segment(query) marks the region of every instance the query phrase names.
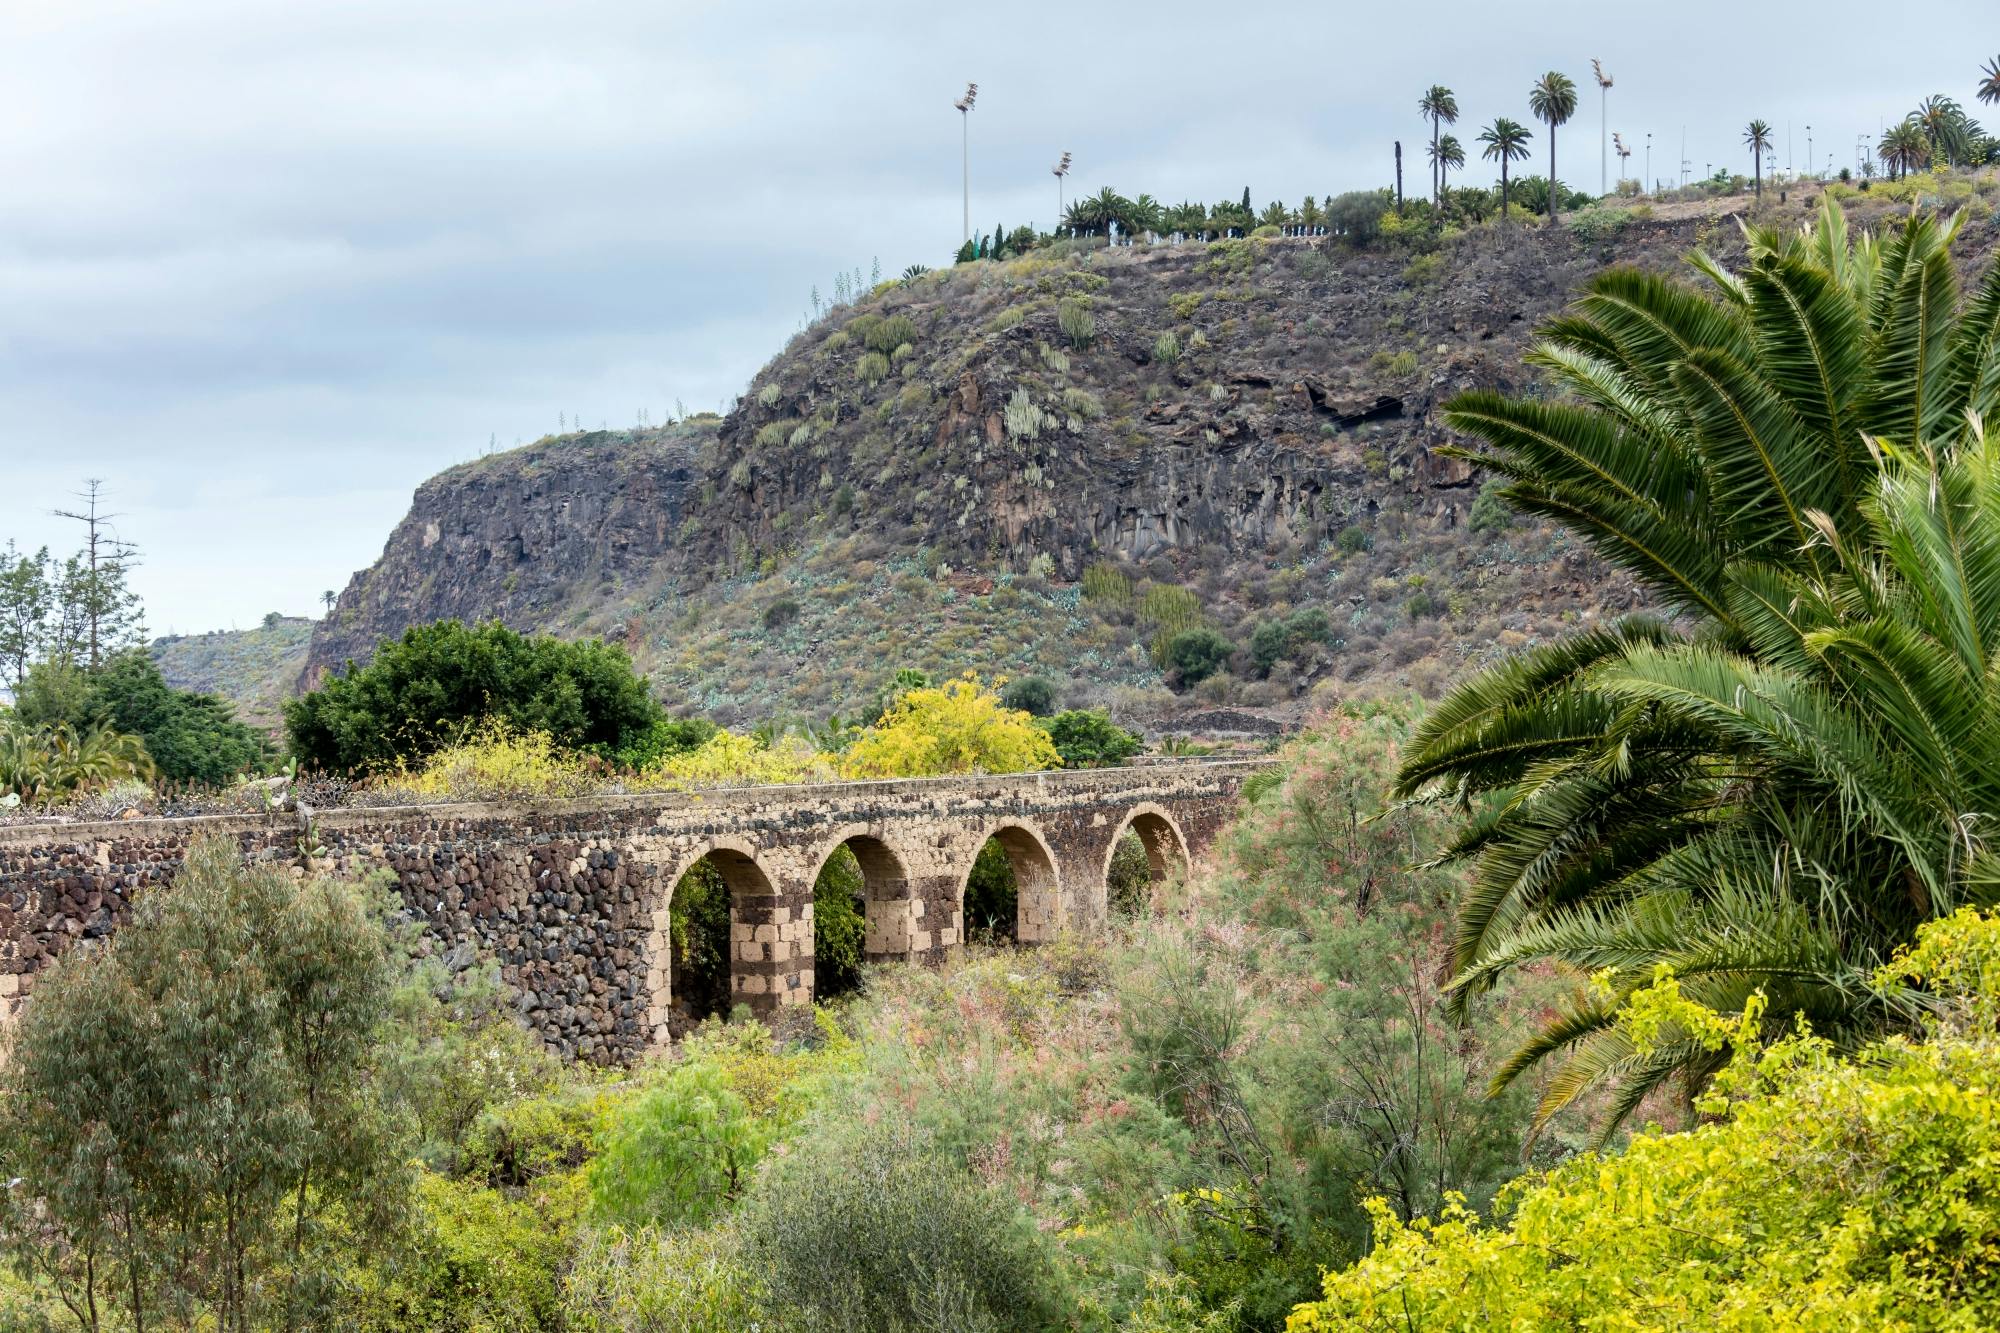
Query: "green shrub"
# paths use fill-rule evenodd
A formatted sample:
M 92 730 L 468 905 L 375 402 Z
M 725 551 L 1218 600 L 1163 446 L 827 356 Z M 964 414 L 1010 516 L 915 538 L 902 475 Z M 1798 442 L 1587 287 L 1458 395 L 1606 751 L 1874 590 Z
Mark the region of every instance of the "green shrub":
M 1090 297 L 1078 295 L 1065 298 L 1058 304 L 1058 326 L 1074 348 L 1081 350 L 1088 347 L 1095 338 L 1097 330 Z
M 1383 214 L 1393 208 L 1393 200 L 1387 190 L 1349 192 L 1329 199 L 1323 209 L 1325 222 L 1331 234 L 1341 237 L 1357 247 L 1368 245 L 1380 236 Z
M 620 768 L 637 771 L 657 766 L 661 761 L 699 749 L 717 734 L 718 728 L 705 718 L 678 719 L 661 717 L 615 752 L 613 758 Z
M 785 443 L 792 429 L 792 423 L 788 421 L 772 421 L 760 427 L 753 438 L 756 446 L 760 448 L 775 448 Z
M 1500 494 L 1506 483 L 1502 478 L 1495 476 L 1484 481 L 1469 511 L 1468 526 L 1473 532 L 1495 532 L 1505 530 L 1513 525 L 1515 517 L 1513 510 Z
M 1299 609 L 1289 616 L 1260 623 L 1253 634 L 1250 648 L 1252 665 L 1258 676 L 1267 676 L 1280 660 L 1298 660 L 1329 638 L 1331 626 L 1324 609 L 1314 606 Z
M 769 604 L 762 613 L 762 622 L 766 630 L 776 630 L 781 629 L 797 620 L 801 610 L 799 602 L 794 598 L 787 596 L 778 599 Z
M 1084 421 L 1093 421 L 1102 416 L 1104 411 L 1102 403 L 1092 394 L 1080 388 L 1072 387 L 1063 390 L 1062 401 L 1065 410 Z
M 564 1326 L 576 1333 L 733 1333 L 737 1330 L 774 1328 L 762 1307 L 763 1286 L 744 1263 L 737 1231 L 726 1223 L 711 1228 L 661 1231 L 650 1227 L 631 1232 L 618 1228 L 590 1232 L 582 1240 L 564 1282 L 563 1302 Z
M 766 1274 L 772 1313 L 799 1318 L 807 1327 L 831 1329 L 934 1329 L 965 1333 L 1034 1333 L 1065 1324 L 1050 1252 L 1015 1206 L 938 1152 L 927 1139 L 906 1126 L 853 1127 L 826 1125 L 804 1137 L 790 1156 L 772 1161 L 760 1175 L 742 1226 L 751 1270 Z
M 344 1310 L 332 1326 L 364 1333 L 470 1333 L 481 1330 L 554 1328 L 559 1315 L 559 1276 L 566 1262 L 577 1210 L 577 1193 L 567 1181 L 516 1199 L 469 1181 L 454 1181 L 425 1172 L 420 1177 L 410 1224 L 396 1246 L 376 1246 L 374 1237 L 354 1237 L 354 1251 L 366 1257 L 366 1263 L 350 1271 Z
M 1199 627 L 1174 634 L 1168 642 L 1165 654 L 1165 665 L 1176 673 L 1184 684 L 1195 684 L 1211 676 L 1224 665 L 1234 650 L 1234 645 L 1218 631 L 1208 627 Z
M 1137 734 L 1113 723 L 1105 710 L 1072 709 L 1058 713 L 1042 722 L 1067 769 L 1117 766 L 1137 754 L 1143 747 L 1143 741 Z
M 649 1224 L 700 1225 L 717 1210 L 734 1203 L 748 1187 L 752 1173 L 771 1142 L 772 1126 L 754 1115 L 741 1096 L 729 1087 L 722 1070 L 710 1061 L 687 1060 L 622 1108 L 606 1135 L 602 1151 L 589 1165 L 587 1176 L 593 1217 L 630 1228 Z
M 869 352 L 860 358 L 856 365 L 855 378 L 864 385 L 872 387 L 886 378 L 890 371 L 890 362 L 886 356 L 877 352 Z
M 846 324 L 846 331 L 851 338 L 866 348 L 873 348 L 872 338 L 883 322 L 883 316 L 870 312 L 855 317 Z
M 989 322 L 987 326 L 990 332 L 1001 333 L 1013 329 L 1023 322 L 1026 312 L 1022 306 L 1009 306 L 998 312 Z
M 893 352 L 898 346 L 913 345 L 919 333 L 913 321 L 905 315 L 895 314 L 872 324 L 860 335 L 870 350 L 886 354 Z
M 824 339 L 821 345 L 823 350 L 829 354 L 841 352 L 850 342 L 850 335 L 844 330 L 835 330 Z
M 594 1152 L 616 1107 L 616 1098 L 604 1089 L 572 1081 L 540 1095 L 516 1097 L 491 1106 L 479 1116 L 466 1136 L 460 1166 L 464 1174 L 497 1189 L 519 1189 L 544 1178 L 569 1172 L 583 1166 Z
M 896 345 L 891 354 L 891 363 L 900 365 L 914 355 L 914 347 L 909 341 Z
M 1351 555 L 1360 553 L 1370 548 L 1372 541 L 1366 529 L 1358 525 L 1348 525 L 1341 530 L 1336 539 L 1337 548 L 1345 554 Z
M 1439 614 L 1442 609 L 1440 605 L 1428 592 L 1418 591 L 1404 602 L 1403 608 L 1408 618 L 1413 621 L 1433 617 Z
M 1044 342 L 1038 344 L 1038 355 L 1046 367 L 1059 375 L 1066 375 L 1070 368 L 1070 361 L 1067 353 Z
M 782 397 L 782 389 L 778 384 L 772 383 L 765 386 L 758 392 L 757 399 L 760 405 L 768 409 L 776 406 Z
M 1188 321 L 1208 298 L 1208 293 L 1204 290 L 1196 290 L 1191 292 L 1177 293 L 1168 298 L 1169 310 L 1177 321 Z
M 1035 717 L 1046 717 L 1054 711 L 1057 698 L 1056 686 L 1045 677 L 1030 675 L 1010 681 L 1002 691 L 1002 703 L 1008 708 L 1026 712 Z
M 814 884 L 814 999 L 819 1002 L 859 988 L 866 940 L 865 879 L 857 859 L 849 847 L 843 844 L 827 859 Z M 850 743 L 858 734 L 850 729 L 845 735 Z
M 1176 363 L 1182 354 L 1181 342 L 1172 330 L 1159 335 L 1153 346 L 1153 357 L 1162 364 L 1171 366 Z

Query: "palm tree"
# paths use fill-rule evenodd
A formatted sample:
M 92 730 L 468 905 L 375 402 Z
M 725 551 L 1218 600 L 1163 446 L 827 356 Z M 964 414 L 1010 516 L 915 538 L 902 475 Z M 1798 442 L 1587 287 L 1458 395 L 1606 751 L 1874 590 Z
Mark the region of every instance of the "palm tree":
M 1506 221 L 1510 198 L 1510 163 L 1528 158 L 1528 142 L 1533 136 L 1524 126 L 1505 117 L 1498 117 L 1478 137 L 1480 142 L 1485 145 L 1481 155 L 1488 160 L 1497 160 L 1501 166 L 1502 220 Z
M 1577 92 L 1574 83 L 1560 72 L 1549 71 L 1531 87 L 1529 101 L 1532 113 L 1548 125 L 1550 132 L 1550 173 L 1549 216 L 1553 222 L 1559 214 L 1560 185 L 1556 172 L 1555 130 L 1573 116 L 1577 106 Z
M 1133 234 L 1152 236 L 1159 234 L 1164 226 L 1165 210 L 1154 197 L 1146 193 L 1142 193 L 1127 204 L 1125 215 Z
M 1441 224 L 1442 218 L 1442 206 L 1445 195 L 1449 169 L 1464 167 L 1466 158 L 1463 149 L 1455 136 L 1445 135 L 1435 143 L 1431 151 L 1432 164 L 1438 188 L 1439 209 L 1438 216 Z
M 1932 158 L 1942 155 L 1946 162 L 1955 165 L 1962 164 L 1972 133 L 1977 131 L 1955 100 L 1940 94 L 1923 99 L 1909 119 L 1919 126 L 1932 152 Z
M 1878 149 L 1878 155 L 1890 171 L 1892 179 L 1898 179 L 1910 171 L 1927 165 L 1931 158 L 1930 144 L 1921 126 L 1913 120 L 1905 120 L 1884 133 Z
M 1315 197 L 1309 194 L 1303 201 L 1299 211 L 1299 221 L 1303 235 L 1310 236 L 1318 234 L 1322 221 L 1322 214 Z
M 1761 154 L 1772 149 L 1771 127 L 1760 119 L 1753 119 L 1746 128 L 1744 139 L 1745 145 L 1752 147 L 1754 164 L 1757 197 L 1761 200 Z
M 1448 403 L 1446 422 L 1476 440 L 1508 503 L 1561 524 L 1634 579 L 1672 620 L 1638 615 L 1544 646 L 1484 671 L 1439 705 L 1419 727 L 1396 783 L 1401 797 L 1451 800 L 1473 813 L 1451 854 L 1478 861 L 1457 913 L 1455 994 L 1465 998 L 1518 968 L 1547 962 L 1605 982 L 1548 1022 L 1501 1070 L 1502 1083 L 1554 1055 L 1567 1057 L 1546 1088 L 1545 1116 L 1602 1079 L 1614 1082 L 1613 1124 L 1676 1073 L 1699 1080 L 1727 1058 L 1674 1031 L 1643 1054 L 1616 1023 L 1622 1000 L 1669 967 L 1687 997 L 1732 1014 L 1762 990 L 1772 1031 L 1803 1014 L 1817 1033 L 1851 1042 L 1912 1021 L 1915 997 L 1871 991 L 1866 978 L 1926 921 L 1992 895 L 2000 864 L 1988 817 L 2000 804 L 2000 439 L 1980 425 L 2000 408 L 2000 270 L 1960 315 L 1951 243 L 1960 223 L 1914 214 L 1884 237 L 1853 240 L 1832 200 L 1806 234 L 1751 228 L 1741 275 L 1694 254 L 1714 293 L 1631 268 L 1602 273 L 1568 314 L 1545 326 L 1532 357 L 1562 392 L 1523 399 L 1477 391 Z
M 1441 179 L 1439 174 L 1437 154 L 1442 124 L 1449 123 L 1456 124 L 1458 109 L 1453 91 L 1441 85 L 1433 85 L 1420 97 L 1419 112 L 1433 121 L 1433 142 L 1431 148 L 1431 158 L 1433 166 L 1433 206 L 1441 203 Z
M 2000 57 L 1996 57 L 1982 68 L 1983 77 L 1977 92 L 1978 100 L 1985 103 L 2000 103 Z

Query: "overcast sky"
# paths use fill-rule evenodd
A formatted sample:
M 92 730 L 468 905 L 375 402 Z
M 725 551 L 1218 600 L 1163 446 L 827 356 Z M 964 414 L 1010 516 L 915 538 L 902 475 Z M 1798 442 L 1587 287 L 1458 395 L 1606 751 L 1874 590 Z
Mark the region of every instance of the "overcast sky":
M 137 583 L 158 633 L 250 625 L 271 609 L 304 615 L 375 557 L 418 483 L 444 466 L 554 430 L 560 413 L 610 425 L 726 403 L 798 325 L 813 285 L 830 292 L 836 270 L 945 263 L 960 239 L 960 124 L 950 104 L 970 78 L 981 85 L 971 124 L 974 225 L 1052 223 L 1056 155 L 1075 153 L 1073 187 L 1211 200 L 1250 189 L 1257 204 L 1389 183 L 1391 141 L 1404 139 L 1414 189 L 1425 188 L 1416 97 L 1434 80 L 1456 89 L 1465 141 L 1497 113 L 1527 121 L 1527 85 L 1555 67 L 1584 87 L 1583 109 L 1558 140 L 1564 178 L 1594 190 L 1599 177 L 1595 55 L 1613 77 L 1608 123 L 1638 145 L 1652 131 L 1654 175 L 1674 174 L 1684 124 L 1692 164 L 1748 167 L 1739 127 L 1758 115 L 1779 129 L 1778 155 L 1804 166 L 1808 123 L 1821 161 L 1852 162 L 1856 136 L 1938 90 L 1970 103 L 1980 61 L 2000 48 L 1991 0 L 1926 5 L 1924 31 L 1986 40 L 1884 41 L 1879 3 L 1600 5 L 1442 0 L 1421 4 L 718 4 L 631 0 L 0 0 L 0 537 L 72 550 L 80 535 L 49 515 L 87 475 L 107 479 L 125 536 L 147 552 Z M 1476 157 L 1464 180 L 1492 178 Z

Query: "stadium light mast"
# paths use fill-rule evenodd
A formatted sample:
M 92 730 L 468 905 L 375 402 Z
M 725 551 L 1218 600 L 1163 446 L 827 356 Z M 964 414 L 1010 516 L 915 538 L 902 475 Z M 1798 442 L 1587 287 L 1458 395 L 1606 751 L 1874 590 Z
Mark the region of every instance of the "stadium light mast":
M 1058 180 L 1058 212 L 1055 225 L 1051 234 L 1062 226 L 1063 210 L 1063 180 L 1071 170 L 1072 154 L 1067 150 L 1062 153 L 1059 161 L 1052 169 L 1052 173 Z
M 974 108 L 978 87 L 977 82 L 969 82 L 965 94 L 952 105 L 961 113 L 962 127 L 962 160 L 963 222 L 964 242 L 970 242 L 969 202 L 969 112 Z
M 1592 58 L 1591 63 L 1600 92 L 1600 127 L 1601 169 L 1600 196 L 1608 195 L 1608 141 L 1607 136 L 1608 114 L 1608 90 L 1613 84 L 1613 78 L 1606 74 L 1597 58 Z

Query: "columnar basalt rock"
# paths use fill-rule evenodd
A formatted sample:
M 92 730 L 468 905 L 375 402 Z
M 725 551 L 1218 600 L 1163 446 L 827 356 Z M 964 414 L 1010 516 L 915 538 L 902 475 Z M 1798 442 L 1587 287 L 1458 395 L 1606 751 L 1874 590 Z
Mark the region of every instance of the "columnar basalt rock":
M 423 945 L 459 968 L 490 961 L 514 993 L 520 1018 L 564 1057 L 601 1064 L 627 1061 L 668 1040 L 671 1014 L 670 906 L 675 885 L 703 859 L 718 869 L 730 895 L 730 998 L 768 1015 L 812 1002 L 814 882 L 828 858 L 847 845 L 863 870 L 866 960 L 941 963 L 964 943 L 964 890 L 980 848 L 996 838 L 1012 861 L 1019 889 L 1016 937 L 1025 944 L 1104 926 L 1107 869 L 1116 842 L 1128 826 L 1139 833 L 1155 875 L 1183 868 L 1215 838 L 1254 762 L 1160 764 L 1122 769 L 614 796 L 555 802 L 345 809 L 319 813 L 305 829 L 294 814 L 0 826 L 0 1023 L 10 1022 L 43 970 L 66 951 L 111 934 L 146 892 L 167 890 L 190 843 L 206 835 L 235 841 L 246 859 L 353 878 L 383 874 L 423 930 Z

